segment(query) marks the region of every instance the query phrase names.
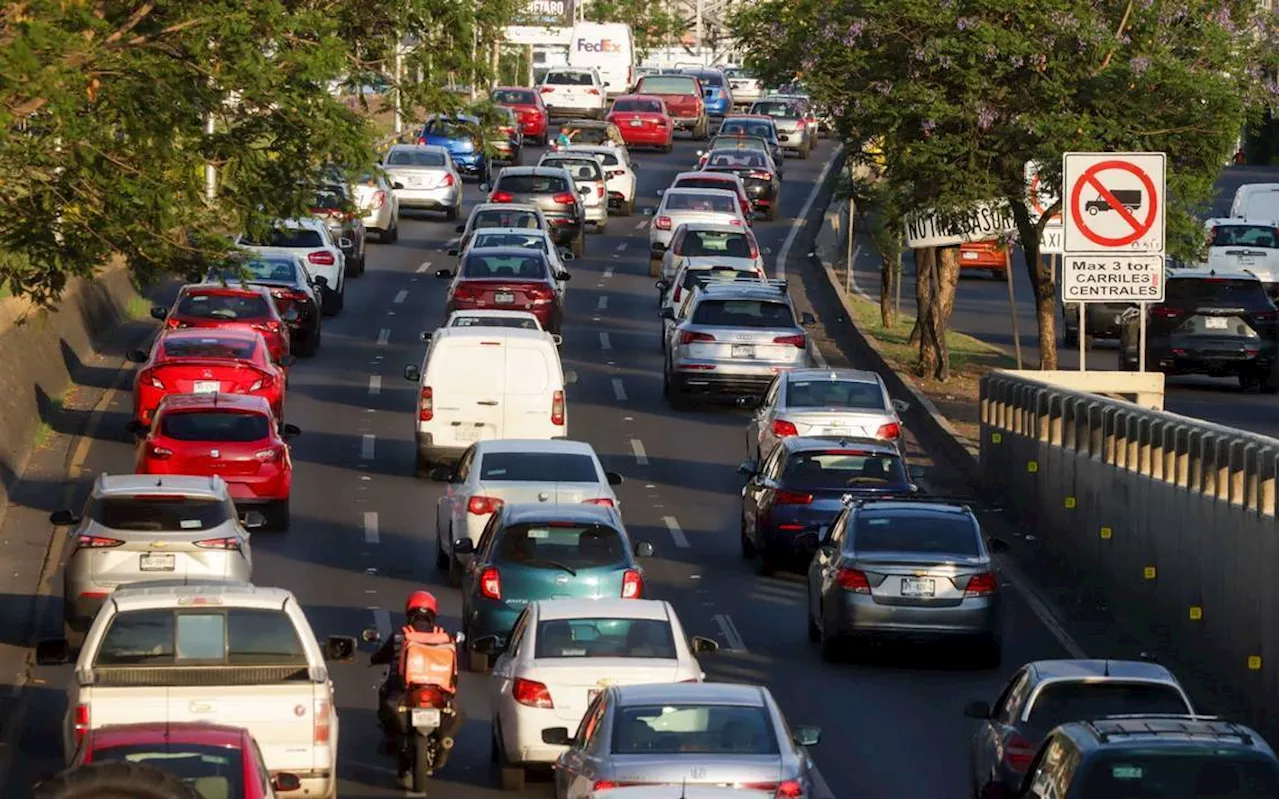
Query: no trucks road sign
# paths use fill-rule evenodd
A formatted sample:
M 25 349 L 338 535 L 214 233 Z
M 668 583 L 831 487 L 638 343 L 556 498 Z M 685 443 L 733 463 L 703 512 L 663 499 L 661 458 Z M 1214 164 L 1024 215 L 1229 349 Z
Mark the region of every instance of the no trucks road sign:
M 1118 255 L 1163 255 L 1165 244 L 1165 153 L 1067 153 L 1063 155 L 1064 250 L 1067 257 L 1073 254 Z

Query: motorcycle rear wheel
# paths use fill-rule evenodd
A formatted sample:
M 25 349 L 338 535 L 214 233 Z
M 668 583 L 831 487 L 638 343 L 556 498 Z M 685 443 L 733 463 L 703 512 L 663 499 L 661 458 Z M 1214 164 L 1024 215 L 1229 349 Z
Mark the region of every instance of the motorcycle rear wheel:
M 412 777 L 413 792 L 426 796 L 428 780 L 432 773 L 432 768 L 434 759 L 432 746 L 428 736 L 415 731 L 413 746 Z

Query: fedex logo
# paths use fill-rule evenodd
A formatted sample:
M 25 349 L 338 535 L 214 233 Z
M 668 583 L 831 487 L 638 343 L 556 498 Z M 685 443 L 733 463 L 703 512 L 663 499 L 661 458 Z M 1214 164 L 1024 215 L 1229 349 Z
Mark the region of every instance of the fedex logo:
M 576 49 L 579 51 L 605 53 L 623 53 L 623 47 L 621 43 L 606 39 L 596 42 L 589 41 L 585 39 L 577 38 Z

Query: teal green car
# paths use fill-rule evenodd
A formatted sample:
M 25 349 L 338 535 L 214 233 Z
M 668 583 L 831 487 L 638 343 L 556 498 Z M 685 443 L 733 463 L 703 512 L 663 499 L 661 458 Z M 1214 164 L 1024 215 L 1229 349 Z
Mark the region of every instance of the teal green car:
M 494 513 L 476 544 L 467 539 L 455 541 L 455 553 L 469 559 L 462 585 L 463 608 L 462 623 L 468 650 L 469 667 L 473 671 L 486 671 L 489 665 L 487 656 L 470 649 L 470 644 L 491 634 L 506 638 L 519 615 L 531 601 L 570 598 L 607 598 L 644 599 L 644 574 L 636 559 L 653 555 L 652 545 L 643 541 L 632 546 L 618 511 L 611 507 L 592 505 L 506 504 Z

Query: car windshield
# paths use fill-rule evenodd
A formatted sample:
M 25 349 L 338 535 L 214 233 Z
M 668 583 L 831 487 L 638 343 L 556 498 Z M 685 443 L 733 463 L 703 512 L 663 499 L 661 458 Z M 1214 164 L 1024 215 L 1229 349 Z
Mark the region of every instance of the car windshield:
M 535 174 L 513 175 L 501 174 L 494 193 L 503 192 L 514 194 L 543 194 L 567 192 L 570 188 L 567 179 L 559 175 Z
M 536 634 L 535 659 L 582 658 L 600 657 L 615 658 L 654 658 L 674 660 L 677 654 L 670 624 L 665 620 L 606 618 L 575 618 L 571 619 L 540 621 Z
M 513 525 L 502 530 L 495 557 L 498 562 L 535 568 L 556 568 L 564 565 L 574 570 L 622 565 L 626 563 L 626 549 L 620 533 L 609 526 L 552 522 Z
M 635 705 L 619 707 L 616 712 L 612 740 L 612 751 L 616 754 L 679 754 L 686 753 L 702 755 L 779 755 L 777 736 L 765 707 L 711 704 L 672 703 L 660 705 Z
M 787 383 L 786 407 L 791 408 L 842 408 L 872 411 L 887 411 L 884 396 L 879 384 L 863 381 L 839 380 L 793 380 Z
M 544 252 L 548 252 L 547 238 L 543 235 L 535 234 L 494 233 L 481 231 L 477 233 L 473 240 L 473 246 L 478 248 L 485 247 L 497 247 L 538 250 Z
M 483 209 L 475 212 L 472 217 L 471 229 L 494 228 L 513 228 L 540 229 L 538 215 L 531 211 L 520 211 L 489 209 Z
M 168 339 L 163 342 L 162 351 L 165 358 L 205 358 L 249 360 L 253 358 L 257 344 L 256 340 L 239 338 L 182 338 L 180 339 Z
M 556 71 L 548 73 L 544 81 L 545 85 L 582 86 L 594 86 L 593 76 L 587 72 Z
M 326 188 L 316 190 L 313 197 L 312 208 L 326 210 L 341 210 L 345 204 L 345 200 L 342 194 L 339 190 Z
M 259 294 L 238 294 L 194 293 L 185 293 L 178 305 L 176 316 L 229 321 L 266 318 L 271 316 L 270 304 Z
M 646 76 L 642 78 L 639 88 L 641 93 L 664 95 L 698 94 L 697 84 L 692 76 L 682 76 L 662 75 L 660 76 Z
M 1119 680 L 1089 681 L 1056 681 L 1045 685 L 1035 698 L 1028 717 L 1029 723 L 1046 731 L 1066 722 L 1084 719 L 1094 719 L 1112 715 L 1153 714 L 1188 714 L 1192 712 L 1180 694 L 1171 684 L 1128 682 Z
M 240 749 L 213 745 L 166 741 L 151 744 L 143 743 L 95 748 L 92 753 L 92 762 L 127 762 L 153 767 L 177 777 L 192 787 L 204 799 L 243 799 L 245 783 L 243 755 Z
M 1270 303 L 1262 283 L 1256 279 L 1212 278 L 1172 278 L 1167 281 L 1165 305 L 1181 307 L 1202 307 L 1207 306 L 1256 308 L 1267 307 Z
M 1213 228 L 1210 243 L 1211 247 L 1242 246 L 1270 249 L 1278 249 L 1277 234 L 1276 226 L 1260 225 L 1221 225 Z
M 435 150 L 421 149 L 403 149 L 390 151 L 385 162 L 387 166 L 442 167 L 446 165 L 444 153 Z
M 291 620 L 282 610 L 235 608 L 215 611 L 206 607 L 195 610 L 164 609 L 125 611 L 114 615 L 93 660 L 95 666 L 163 666 L 186 665 L 287 666 L 298 667 L 298 671 L 283 679 L 309 681 L 308 658 Z
M 678 255 L 693 257 L 718 256 L 733 258 L 752 258 L 751 242 L 746 232 L 735 232 L 699 230 L 687 230 Z
M 480 481 L 561 482 L 599 483 L 600 479 L 594 458 L 585 454 L 553 453 L 549 452 L 497 452 L 482 454 L 480 466 Z
M 796 325 L 790 307 L 784 303 L 764 300 L 725 300 L 711 299 L 700 302 L 694 312 L 692 318 L 692 324 L 704 326 L 739 328 L 791 328 Z
M 731 281 L 737 279 L 759 279 L 759 274 L 754 270 L 742 270 L 719 266 L 714 266 L 708 269 L 686 269 L 682 284 L 685 289 L 690 289 L 696 285 L 703 285 L 720 281 Z
M 870 512 L 865 510 L 857 515 L 852 542 L 858 553 L 895 552 L 946 555 L 962 557 L 977 557 L 980 553 L 977 534 L 973 522 L 966 514 L 915 513 L 908 511 Z
M 454 315 L 450 326 L 467 328 L 478 327 L 514 328 L 536 330 L 541 329 L 536 318 L 524 317 L 503 317 Z
M 1207 742 L 1200 751 L 1187 751 L 1181 748 L 1165 752 L 1148 748 L 1132 752 L 1103 752 L 1090 759 L 1080 795 L 1089 799 L 1256 799 L 1278 796 L 1277 765 L 1275 759 L 1218 750 Z
M 126 531 L 199 531 L 212 529 L 226 523 L 231 518 L 225 502 L 212 498 L 163 495 L 139 495 L 135 496 L 108 496 L 91 501 L 88 515 L 94 522 L 111 529 Z
M 539 255 L 478 255 L 473 253 L 466 258 L 462 272 L 462 277 L 480 279 L 508 279 L 541 280 L 546 278 L 548 273 L 545 259 Z
M 635 113 L 652 113 L 659 114 L 664 111 L 663 103 L 659 100 L 625 99 L 618 99 L 613 105 L 612 112 Z
M 565 169 L 575 180 L 584 181 L 598 181 L 603 179 L 603 173 L 599 162 L 593 158 L 589 159 L 563 158 L 548 158 L 543 160 L 540 166 Z
M 698 78 L 704 87 L 721 87 L 725 85 L 724 79 L 720 73 L 712 72 L 698 72 L 690 74 L 694 77 Z
M 772 124 L 765 121 L 731 120 L 723 123 L 719 131 L 721 135 L 736 134 L 752 137 L 759 137 L 767 141 L 773 139 L 774 131 Z
M 325 243 L 321 235 L 318 231 L 307 229 L 275 228 L 260 237 L 247 234 L 240 239 L 241 243 L 251 246 L 275 247 L 286 249 L 313 249 L 325 247 Z
M 769 102 L 759 102 L 752 108 L 751 113 L 765 115 L 776 118 L 789 119 L 798 119 L 800 115 L 798 107 L 792 103 L 779 101 L 773 101 Z
M 719 213 L 736 215 L 737 211 L 736 198 L 730 195 L 725 195 L 705 193 L 682 193 L 668 192 L 664 197 L 662 209 L 666 211 L 690 211 L 712 213 Z
M 890 454 L 855 451 L 828 450 L 800 452 L 789 455 L 783 470 L 782 481 L 792 486 L 820 489 L 837 489 L 849 487 L 876 488 L 905 485 L 906 475 L 900 458 Z
M 444 119 L 436 119 L 426 124 L 423 131 L 424 135 L 433 136 L 453 140 L 470 138 L 472 133 L 465 123 L 456 120 Z
M 160 420 L 160 435 L 179 441 L 220 442 L 234 443 L 260 441 L 270 436 L 270 421 L 264 414 L 226 411 L 198 410 L 175 412 L 171 411 L 162 413 Z
M 492 97 L 493 102 L 505 105 L 536 105 L 536 97 L 533 91 L 521 89 L 504 89 L 493 92 Z
M 295 266 L 291 261 L 280 259 L 255 259 L 243 261 L 219 269 L 211 270 L 208 278 L 212 281 L 230 282 L 240 280 L 281 282 L 293 284 L 296 280 Z

